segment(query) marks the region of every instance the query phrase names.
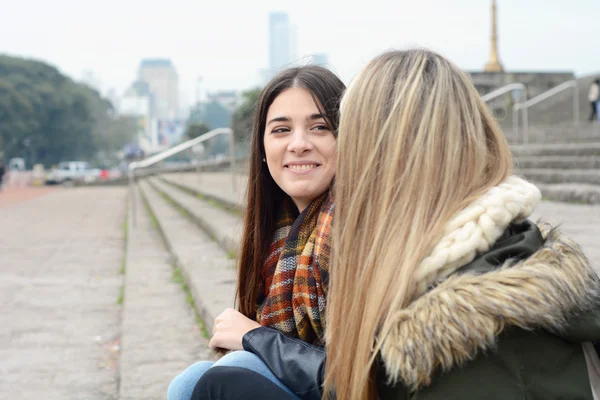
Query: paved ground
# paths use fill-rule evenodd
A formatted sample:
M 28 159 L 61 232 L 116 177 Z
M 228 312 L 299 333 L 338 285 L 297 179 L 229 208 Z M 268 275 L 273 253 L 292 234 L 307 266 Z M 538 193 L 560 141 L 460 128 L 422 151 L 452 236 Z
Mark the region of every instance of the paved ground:
M 550 202 L 542 202 L 538 206 L 532 218 L 534 221 L 540 218 L 555 226 L 557 226 L 567 235 L 577 242 L 582 248 L 592 264 L 599 273 L 600 271 L 600 205 L 585 205 Z
M 0 399 L 116 399 L 118 387 L 117 369 L 120 311 L 116 303 L 123 278 L 119 273 L 124 252 L 123 245 L 124 233 L 122 227 L 125 217 L 125 188 L 82 188 L 69 190 L 58 189 L 49 194 L 43 189 L 22 189 L 2 199 L 6 193 L 0 194 L 0 226 L 2 230 L 0 237 Z
M 48 186 L 46 187 L 3 187 L 0 191 L 0 208 L 6 207 L 25 201 L 43 196 L 56 190 L 60 190 L 61 188 L 57 186 Z
M 194 360 L 209 357 L 181 288 L 173 282 L 163 248 L 148 218 L 139 219 L 137 243 L 131 242 L 127 278 L 119 273 L 124 259 L 124 232 L 126 188 L 99 187 L 95 188 L 29 188 L 0 193 L 0 360 L 0 399 L 148 399 L 164 399 L 167 384 L 172 376 Z M 541 217 L 554 224 L 560 224 L 565 232 L 580 243 L 594 265 L 600 270 L 600 206 L 591 206 L 543 202 L 534 215 L 534 219 Z M 233 199 L 243 195 L 243 186 L 232 190 L 230 176 L 225 174 L 208 174 L 198 179 L 188 175 L 187 180 L 215 192 L 221 190 Z M 121 287 L 126 281 L 124 311 L 117 304 Z M 201 247 L 194 245 L 190 257 Z

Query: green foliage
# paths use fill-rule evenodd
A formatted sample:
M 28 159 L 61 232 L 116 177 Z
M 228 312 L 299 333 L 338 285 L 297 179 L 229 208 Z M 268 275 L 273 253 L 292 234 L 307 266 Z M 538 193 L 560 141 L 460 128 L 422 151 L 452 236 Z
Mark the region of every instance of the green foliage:
M 121 268 L 119 272 L 124 275 L 126 271 L 127 255 L 128 230 L 129 229 L 128 224 L 128 217 L 129 217 L 126 213 L 125 218 L 125 219 L 122 225 L 123 234 L 124 238 L 123 245 L 123 253 L 121 265 Z M 127 202 L 127 207 L 129 207 L 129 199 Z
M 251 133 L 253 120 L 257 102 L 262 90 L 261 88 L 256 88 L 249 90 L 242 93 L 242 100 L 240 104 L 236 109 L 233 115 L 231 125 L 237 142 L 242 142 L 247 140 Z
M 172 282 L 177 283 L 183 285 L 185 285 L 184 289 L 188 287 L 187 286 L 185 283 L 183 276 L 179 267 L 174 267 L 172 273 Z
M 47 166 L 68 160 L 93 160 L 99 152 L 114 152 L 124 142 L 127 135 L 136 134 L 124 122 L 113 118 L 114 111 L 110 102 L 102 98 L 96 91 L 85 85 L 77 83 L 62 74 L 55 68 L 42 62 L 3 55 L 0 55 L 0 131 L 0 153 L 4 153 L 4 159 L 23 155 L 29 163 L 42 163 Z
M 230 111 L 217 101 L 213 101 L 208 103 L 203 106 L 203 114 L 202 112 L 203 121 L 212 129 L 228 127 L 230 126 L 232 116 Z
M 125 287 L 123 284 L 120 289 L 119 295 L 117 301 L 116 300 L 117 305 L 123 305 L 125 293 Z
M 227 142 L 227 138 L 223 136 L 217 136 L 203 142 L 204 150 L 203 156 L 206 157 L 210 155 L 214 155 L 220 153 L 227 153 L 228 144 Z M 210 131 L 210 127 L 204 122 L 198 123 L 191 123 L 186 129 L 184 133 L 184 140 L 188 140 L 193 139 L 202 135 Z
M 185 281 L 184 277 L 179 266 L 173 264 L 172 281 L 177 284 L 180 284 L 186 296 L 186 301 L 193 311 L 196 317 L 196 321 L 200 330 L 202 334 L 206 339 L 210 339 L 210 335 L 209 335 L 204 322 L 197 310 L 193 296 L 189 287 Z
M 193 139 L 202 135 L 210 131 L 211 130 L 209 126 L 207 124 L 203 123 L 193 123 L 189 125 L 188 125 L 185 131 L 184 135 L 187 141 L 188 140 Z
M 115 118 L 106 118 L 99 120 L 96 126 L 97 131 L 94 137 L 96 148 L 96 163 L 107 166 L 116 161 L 116 152 L 123 149 L 125 145 L 130 143 L 135 140 L 136 136 L 138 122 L 135 117 L 125 116 L 119 116 Z

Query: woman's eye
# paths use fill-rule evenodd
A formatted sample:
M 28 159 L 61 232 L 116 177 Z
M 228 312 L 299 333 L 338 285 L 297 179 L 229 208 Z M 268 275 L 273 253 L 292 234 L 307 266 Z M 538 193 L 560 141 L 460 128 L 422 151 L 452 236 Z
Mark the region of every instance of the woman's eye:
M 331 129 L 326 125 L 318 125 L 312 128 L 314 130 L 324 131 L 328 131 Z
M 290 129 L 286 127 L 282 127 L 280 128 L 276 128 L 272 130 L 272 133 L 282 133 L 289 132 L 290 130 Z

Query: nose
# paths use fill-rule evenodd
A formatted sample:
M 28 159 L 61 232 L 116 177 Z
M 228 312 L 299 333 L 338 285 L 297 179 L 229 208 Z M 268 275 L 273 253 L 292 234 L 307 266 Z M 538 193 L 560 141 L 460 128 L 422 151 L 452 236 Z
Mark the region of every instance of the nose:
M 304 129 L 295 129 L 292 134 L 290 142 L 288 146 L 288 151 L 294 152 L 298 155 L 305 153 L 313 149 L 313 145 L 310 139 L 309 133 Z

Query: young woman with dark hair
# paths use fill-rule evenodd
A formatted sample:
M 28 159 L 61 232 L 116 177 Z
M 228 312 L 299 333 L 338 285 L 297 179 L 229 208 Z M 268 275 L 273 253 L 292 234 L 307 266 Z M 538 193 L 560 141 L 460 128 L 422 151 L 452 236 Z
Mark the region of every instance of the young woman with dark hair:
M 257 104 L 251 141 L 249 175 L 242 241 L 238 266 L 237 309 L 227 309 L 215 319 L 210 347 L 234 351 L 226 355 L 216 362 L 201 361 L 189 367 L 173 379 L 168 390 L 168 400 L 189 400 L 196 383 L 207 371 L 217 367 L 241 368 L 265 378 L 286 393 L 291 394 L 256 355 L 243 349 L 242 338 L 250 330 L 262 326 L 278 330 L 291 337 L 313 345 L 324 345 L 323 322 L 330 253 L 331 219 L 333 211 L 333 202 L 329 193 L 335 174 L 339 102 L 346 86 L 330 71 L 317 65 L 286 69 L 272 79 L 262 92 Z

